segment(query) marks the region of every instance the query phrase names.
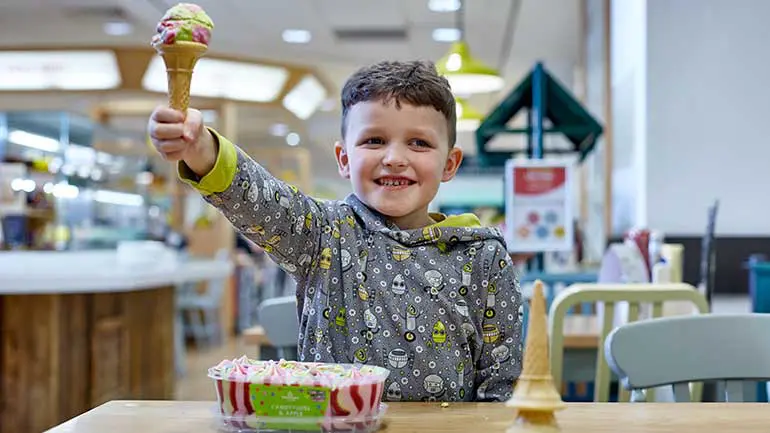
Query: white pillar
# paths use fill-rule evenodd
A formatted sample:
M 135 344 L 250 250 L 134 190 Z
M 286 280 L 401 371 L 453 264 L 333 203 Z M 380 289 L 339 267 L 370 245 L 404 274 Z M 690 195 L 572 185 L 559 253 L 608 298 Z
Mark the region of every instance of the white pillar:
M 763 0 L 613 0 L 611 10 L 611 75 L 614 153 L 613 182 L 613 211 L 616 230 L 639 225 L 678 235 L 699 235 L 705 232 L 707 209 L 715 198 L 721 201 L 717 226 L 718 233 L 728 235 L 770 235 L 770 207 L 766 198 L 770 189 L 770 146 L 765 128 L 770 114 L 770 86 L 766 85 L 770 72 L 770 57 L 767 53 L 770 34 L 765 19 L 770 15 L 770 2 Z
M 635 226 L 645 226 L 647 222 L 647 204 L 646 187 L 647 111 L 646 4 L 646 0 L 613 0 L 610 7 L 611 29 L 611 47 L 610 51 L 611 65 L 611 101 L 613 125 L 612 129 L 613 149 L 612 197 L 613 213 L 613 227 L 616 234 Z
M 647 4 L 647 89 L 647 166 L 648 220 L 651 226 L 669 233 L 701 234 L 705 231 L 707 208 L 717 197 L 721 202 L 716 227 L 718 233 L 726 235 L 770 235 L 770 203 L 767 199 L 770 189 L 770 145 L 767 128 L 770 116 L 770 55 L 767 48 L 770 40 L 767 18 L 770 14 L 770 2 L 762 0 L 697 0 L 697 7 L 689 0 L 655 0 Z

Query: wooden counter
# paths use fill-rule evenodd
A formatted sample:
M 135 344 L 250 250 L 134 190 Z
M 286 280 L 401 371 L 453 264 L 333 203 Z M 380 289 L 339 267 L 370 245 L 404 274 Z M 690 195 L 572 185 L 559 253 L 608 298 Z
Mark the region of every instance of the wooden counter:
M 120 266 L 110 252 L 92 253 L 0 253 L 0 433 L 38 433 L 110 400 L 119 399 L 173 399 L 175 379 L 174 354 L 175 285 L 180 282 L 229 275 L 231 267 L 227 263 L 210 260 L 160 264 L 128 269 Z
M 568 404 L 566 409 L 556 414 L 562 433 L 592 433 L 603 432 L 644 433 L 716 433 L 731 432 L 754 433 L 767 432 L 767 404 L 734 403 L 694 404 L 683 403 L 669 404 L 640 403 L 632 404 L 603 403 Z M 112 401 L 49 432 L 50 433 L 169 433 L 173 432 L 202 433 L 217 432 L 214 416 L 215 402 L 164 402 Z M 442 409 L 438 403 L 391 403 L 383 426 L 379 431 L 383 433 L 464 433 L 478 431 L 489 433 L 504 433 L 515 417 L 513 410 L 500 403 L 453 403 Z

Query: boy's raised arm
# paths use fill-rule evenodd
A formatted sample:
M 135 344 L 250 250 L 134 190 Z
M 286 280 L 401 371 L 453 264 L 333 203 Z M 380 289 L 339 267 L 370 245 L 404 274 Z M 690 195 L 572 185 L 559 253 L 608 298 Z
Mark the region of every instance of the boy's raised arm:
M 301 192 L 295 187 L 276 178 L 232 143 L 214 130 L 210 130 L 219 147 L 215 164 L 208 174 L 200 178 L 183 162 L 179 162 L 179 175 L 186 182 L 202 193 L 205 200 L 221 211 L 235 228 L 266 251 L 288 272 L 298 277 L 305 276 L 314 262 L 319 248 L 321 222 L 325 219 L 322 204 Z
M 322 204 L 300 192 L 297 188 L 274 177 L 267 170 L 214 130 L 210 130 L 218 144 L 218 154 L 215 165 L 206 176 L 198 179 L 183 161 L 179 165 L 179 176 L 203 194 L 204 199 L 222 212 L 234 227 L 272 256 L 283 269 L 297 277 L 304 277 L 315 260 L 320 244 L 320 224 L 325 219 Z
M 494 256 L 488 284 L 487 305 L 486 312 L 494 311 L 494 314 L 486 314 L 482 324 L 482 330 L 497 330 L 499 337 L 496 342 L 484 344 L 476 366 L 476 401 L 507 401 L 513 392 L 513 385 L 521 374 L 522 360 L 522 325 L 520 311 L 522 307 L 522 297 L 514 264 L 504 248 L 500 247 Z
M 159 106 L 150 119 L 149 131 L 154 145 L 167 160 L 178 161 L 179 177 L 200 192 L 206 201 L 221 211 L 235 228 L 266 251 L 288 272 L 299 278 L 306 276 L 315 260 L 319 247 L 322 222 L 326 219 L 322 204 L 300 192 L 294 187 L 276 178 L 232 143 L 212 129 L 204 128 L 201 114 L 196 110 L 189 110 L 185 118 L 180 112 Z

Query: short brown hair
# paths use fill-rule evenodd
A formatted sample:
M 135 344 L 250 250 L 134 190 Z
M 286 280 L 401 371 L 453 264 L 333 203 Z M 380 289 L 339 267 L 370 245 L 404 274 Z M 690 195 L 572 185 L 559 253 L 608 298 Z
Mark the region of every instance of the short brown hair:
M 454 147 L 456 140 L 456 103 L 448 81 L 437 73 L 434 63 L 427 61 L 384 61 L 360 69 L 350 76 L 344 85 L 341 94 L 342 117 L 341 130 L 344 139 L 347 125 L 346 120 L 350 108 L 359 103 L 364 102 L 378 101 L 387 102 L 393 100 L 397 107 L 404 103 L 418 107 L 431 107 L 437 110 L 446 118 L 448 131 L 449 147 Z

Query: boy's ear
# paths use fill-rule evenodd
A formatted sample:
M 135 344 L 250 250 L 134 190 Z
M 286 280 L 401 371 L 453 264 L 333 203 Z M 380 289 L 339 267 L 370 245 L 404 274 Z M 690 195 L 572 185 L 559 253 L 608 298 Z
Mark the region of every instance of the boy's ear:
M 450 151 L 448 155 L 442 175 L 442 182 L 446 182 L 452 179 L 455 175 L 462 161 L 463 157 L 463 152 L 461 148 L 454 146 Z
M 343 178 L 350 179 L 349 161 L 346 149 L 344 143 L 338 140 L 335 144 L 335 157 L 338 167 L 338 172 Z

